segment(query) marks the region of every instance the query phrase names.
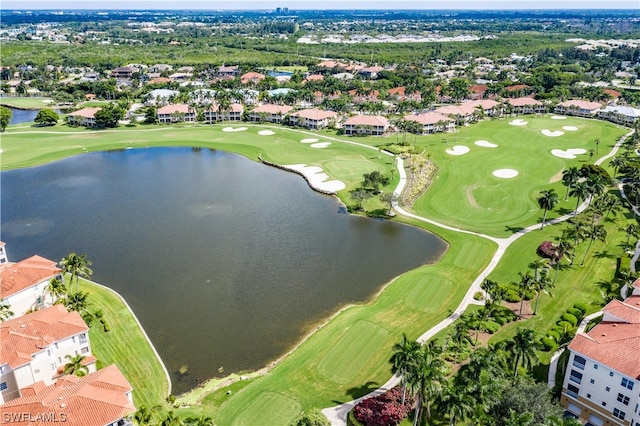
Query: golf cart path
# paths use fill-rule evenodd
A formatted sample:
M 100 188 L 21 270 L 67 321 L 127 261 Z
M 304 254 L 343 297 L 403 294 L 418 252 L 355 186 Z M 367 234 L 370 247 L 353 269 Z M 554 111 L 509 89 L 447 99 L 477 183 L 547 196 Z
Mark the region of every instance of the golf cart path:
M 446 225 L 430 219 L 410 213 L 400 207 L 397 202 L 392 205 L 397 212 L 405 216 L 449 230 L 474 235 L 497 243 L 497 249 L 487 266 L 473 282 L 458 306 L 449 316 L 422 334 L 416 341 L 423 343 L 450 325 L 463 314 L 469 305 L 478 303 L 473 297 L 476 292 L 481 291 L 481 284 L 484 280 L 496 267 L 509 246 L 521 237 L 539 228 L 540 224 L 535 224 L 520 230 L 507 238 L 499 238 Z M 378 389 L 357 399 L 335 406 L 320 410 L 328 419 L 332 426 L 346 426 L 348 413 L 362 400 L 382 394 L 397 385 L 400 381 L 400 376 L 396 374 Z M 407 184 L 407 178 L 404 166 L 404 162 L 400 157 L 396 157 L 400 181 L 393 194 L 399 196 Z M 622 144 L 634 132 L 630 132 L 618 140 L 610 152 L 596 161 L 595 165 L 599 165 L 616 154 Z M 573 216 L 574 212 L 544 222 L 547 225 L 557 224 L 567 220 Z M 588 200 L 584 200 L 576 210 L 578 214 L 588 207 Z

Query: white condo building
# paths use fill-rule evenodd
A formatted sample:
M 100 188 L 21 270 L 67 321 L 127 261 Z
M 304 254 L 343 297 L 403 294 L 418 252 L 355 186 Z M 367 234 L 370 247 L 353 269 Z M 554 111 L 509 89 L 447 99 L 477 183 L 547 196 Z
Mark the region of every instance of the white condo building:
M 640 279 L 634 283 L 633 294 L 624 301 L 614 300 L 604 308 L 602 321 L 588 332 L 578 333 L 569 346 L 570 354 L 562 390 L 561 403 L 566 409 L 578 417 L 588 425 L 601 426 L 608 425 L 633 426 L 640 425 Z

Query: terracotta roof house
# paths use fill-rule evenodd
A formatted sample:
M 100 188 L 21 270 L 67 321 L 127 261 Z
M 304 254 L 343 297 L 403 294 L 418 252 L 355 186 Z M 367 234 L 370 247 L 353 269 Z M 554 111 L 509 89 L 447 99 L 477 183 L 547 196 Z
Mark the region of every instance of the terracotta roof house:
M 242 119 L 242 115 L 244 111 L 243 105 L 238 103 L 231 103 L 226 111 L 220 111 L 220 104 L 214 102 L 203 113 L 205 121 L 208 123 L 219 121 L 239 121 Z
M 481 108 L 487 116 L 491 116 L 495 115 L 500 112 L 500 103 L 494 100 L 490 99 L 482 99 L 478 100 L 475 100 L 464 102 L 460 105 L 464 108 L 472 108 L 476 111 Z
M 316 65 L 316 68 L 323 68 L 330 69 L 341 68 L 345 68 L 349 65 L 335 61 L 327 60 L 329 61 L 323 61 Z
M 578 333 L 568 347 L 571 352 L 562 390 L 561 403 L 566 409 L 588 424 L 599 425 L 634 425 L 640 423 L 640 412 L 636 409 L 640 403 L 640 364 L 639 360 L 640 344 L 640 287 L 637 280 L 633 287 L 632 295 L 624 301 L 614 300 L 604 307 L 602 320 L 591 331 Z
M 555 113 L 560 114 L 573 115 L 583 117 L 591 117 L 595 116 L 602 107 L 601 103 L 582 100 L 570 100 L 561 103 L 557 105 L 554 111 Z
M 438 132 L 451 131 L 455 130 L 455 120 L 447 116 L 433 112 L 426 112 L 428 113 L 413 114 L 404 116 L 404 120 L 416 122 L 422 125 L 422 134 L 429 134 Z
M 163 77 L 156 77 L 149 80 L 148 80 L 147 84 L 167 84 L 172 82 L 173 80 L 169 79 L 171 78 Z
M 58 304 L 0 323 L 0 393 L 0 404 L 21 396 L 21 389 L 40 381 L 46 385 L 53 383 L 63 368 L 69 361 L 67 356 L 72 357 L 79 355 L 86 357 L 84 364 L 90 372 L 95 370 L 95 359 L 91 354 L 91 349 L 88 337 L 88 327 L 77 312 L 68 312 L 63 305 Z
M 83 108 L 77 111 L 73 112 L 69 114 L 67 119 L 69 124 L 79 126 L 92 127 L 96 126 L 95 113 L 102 109 L 98 107 L 92 107 L 90 108 Z
M 382 116 L 370 115 L 357 115 L 349 118 L 345 121 L 343 127 L 345 135 L 364 135 L 383 136 L 389 127 L 389 123 L 388 119 Z
M 3 419 L 11 419 L 11 425 L 25 426 L 51 424 L 63 424 L 69 426 L 109 426 L 128 425 L 132 424 L 129 418 L 136 410 L 132 397 L 132 387 L 116 365 L 111 365 L 82 377 L 67 375 L 60 378 L 53 384 L 45 386 L 41 381 L 22 390 L 24 395 L 0 406 L 0 414 Z
M 167 105 L 162 107 L 157 110 L 157 118 L 160 123 L 191 122 L 196 122 L 196 114 L 195 110 L 188 105 L 184 104 L 177 104 L 173 105 Z
M 484 84 L 477 84 L 475 85 L 471 85 L 469 88 L 470 99 L 474 100 L 483 99 L 488 88 L 488 86 Z
M 506 103 L 512 106 L 514 113 L 522 114 L 545 113 L 545 107 L 543 103 L 535 99 L 528 97 L 521 97 L 517 98 L 505 98 Z
M 310 109 L 304 109 L 296 112 L 289 115 L 289 121 L 291 125 L 303 127 L 314 130 L 317 130 L 326 127 L 337 118 L 337 113 L 331 111 L 327 111 L 314 108 Z
M 249 117 L 251 121 L 255 121 L 275 123 L 281 123 L 285 115 L 290 112 L 293 108 L 287 105 L 264 104 L 255 108 L 249 113 Z
M 305 83 L 309 81 L 323 81 L 324 79 L 324 75 L 320 74 L 311 74 L 313 75 L 308 75 L 303 81 L 303 83 Z
M 605 89 L 602 91 L 612 99 L 613 103 L 617 102 L 618 99 L 621 95 L 621 93 L 616 90 L 612 89 Z
M 50 306 L 53 302 L 50 295 L 47 294 L 45 290 L 52 278 L 62 279 L 62 269 L 58 268 L 55 262 L 37 255 L 31 257 L 16 263 L 6 261 L 0 264 L 0 299 L 4 299 L 10 306 L 11 311 L 17 316 L 20 316 L 32 309 Z
M 265 75 L 255 72 L 249 72 L 244 74 L 240 77 L 241 84 L 256 84 L 265 79 Z

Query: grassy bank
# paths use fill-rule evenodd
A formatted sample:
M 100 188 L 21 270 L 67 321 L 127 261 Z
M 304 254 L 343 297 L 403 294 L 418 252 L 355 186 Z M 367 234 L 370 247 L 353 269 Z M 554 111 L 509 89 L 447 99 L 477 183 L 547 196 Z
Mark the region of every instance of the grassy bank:
M 46 108 L 51 107 L 52 103 L 50 98 L 34 97 L 0 97 L 0 105 L 5 106 L 11 107 L 19 109 L 29 109 L 33 110 Z
M 99 326 L 95 326 L 90 329 L 90 340 L 93 353 L 104 366 L 112 364 L 116 364 L 133 387 L 133 397 L 136 407 L 144 406 L 151 407 L 163 404 L 168 393 L 169 383 L 161 363 L 155 354 L 153 349 L 131 311 L 118 294 L 107 288 L 85 280 L 81 280 L 81 289 L 90 293 L 89 299 L 93 309 L 101 309 L 110 328 L 109 332 L 104 332 Z

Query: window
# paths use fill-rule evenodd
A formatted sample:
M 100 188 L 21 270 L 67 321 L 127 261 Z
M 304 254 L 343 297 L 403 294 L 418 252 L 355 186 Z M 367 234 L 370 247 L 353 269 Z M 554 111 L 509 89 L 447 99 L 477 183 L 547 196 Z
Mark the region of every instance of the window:
M 56 367 L 55 363 L 52 363 L 51 365 L 51 369 L 52 371 L 56 369 Z
M 72 336 L 72 342 L 75 343 L 75 336 Z M 613 373 L 610 374 L 613 375 Z
M 609 372 L 609 376 L 612 377 L 614 376 L 614 373 L 613 372 Z
M 596 364 L 594 364 L 593 367 L 594 369 L 598 369 L 598 365 Z
M 580 384 L 583 376 L 583 374 L 574 370 L 571 370 L 570 376 L 570 380 L 575 383 Z
M 40 372 L 40 370 L 39 369 L 35 369 L 34 372 L 34 374 L 39 374 Z
M 573 366 L 574 366 L 580 369 L 584 370 L 585 365 L 586 361 L 583 357 L 576 355 L 574 358 L 573 362 Z
M 567 393 L 568 395 L 573 397 L 576 398 L 578 397 L 579 389 L 579 388 L 571 384 L 568 384 L 567 389 Z
M 619 410 L 620 409 L 614 408 L 613 415 L 615 417 L 621 419 L 619 420 L 624 420 L 626 415 L 626 413 Z
M 1 382 L 0 385 L 0 391 L 6 390 L 7 388 L 8 387 L 6 382 Z
M 591 394 L 589 393 L 585 396 L 589 399 L 591 398 Z
M 58 347 L 58 343 L 56 343 L 58 342 L 54 343 L 54 346 L 57 351 Z
M 624 395 L 618 392 L 617 401 L 623 403 L 624 405 L 628 405 L 629 403 L 629 397 Z
M 593 384 L 595 383 L 595 380 L 594 379 L 590 379 L 590 383 Z
M 58 363 L 61 364 L 62 362 L 61 357 L 58 357 Z
M 82 354 L 85 354 L 89 352 L 89 351 L 88 347 L 85 347 L 81 349 Z
M 621 385 L 621 386 L 625 387 L 630 390 L 633 390 L 634 384 L 634 382 L 625 378 L 622 378 Z
M 607 392 L 611 391 L 610 390 L 610 387 L 606 387 L 605 390 Z
M 604 407 L 606 407 L 607 403 L 604 401 L 602 401 L 601 405 Z

